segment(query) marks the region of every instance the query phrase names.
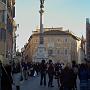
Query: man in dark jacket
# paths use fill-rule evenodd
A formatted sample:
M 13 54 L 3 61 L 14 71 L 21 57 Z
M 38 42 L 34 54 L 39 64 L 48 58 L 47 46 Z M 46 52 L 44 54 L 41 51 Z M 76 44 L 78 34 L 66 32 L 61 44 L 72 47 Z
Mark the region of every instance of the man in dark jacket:
M 45 61 L 46 60 L 42 60 L 40 67 L 40 72 L 41 76 L 40 85 L 42 85 L 43 84 L 43 80 L 44 80 L 44 86 L 46 86 L 46 71 L 47 67 Z
M 53 81 L 54 71 L 54 67 L 52 61 L 53 60 L 49 60 L 49 61 L 48 74 L 49 79 L 48 84 L 48 88 L 50 86 L 51 87 L 55 87 L 52 85 Z
M 78 70 L 78 66 L 75 61 L 72 61 L 72 68 L 74 72 L 74 85 L 73 89 L 77 89 L 76 80 L 77 80 Z

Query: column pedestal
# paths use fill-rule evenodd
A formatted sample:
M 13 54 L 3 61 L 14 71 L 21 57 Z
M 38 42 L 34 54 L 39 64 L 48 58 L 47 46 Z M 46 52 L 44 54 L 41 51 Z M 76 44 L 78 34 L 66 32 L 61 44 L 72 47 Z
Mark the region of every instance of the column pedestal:
M 33 57 L 33 62 L 41 62 L 43 58 L 46 62 L 47 60 L 47 53 L 45 49 L 45 46 L 42 44 L 41 43 L 38 47 L 36 52 L 34 56 Z

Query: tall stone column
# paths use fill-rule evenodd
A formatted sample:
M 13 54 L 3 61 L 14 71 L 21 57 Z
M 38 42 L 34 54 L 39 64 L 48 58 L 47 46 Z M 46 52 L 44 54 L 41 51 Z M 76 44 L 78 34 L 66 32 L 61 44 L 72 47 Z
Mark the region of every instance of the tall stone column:
M 44 44 L 44 37 L 43 32 L 44 34 L 43 23 L 43 17 L 44 9 L 43 11 L 44 5 L 44 0 L 40 0 L 40 12 L 39 10 L 40 16 L 40 44 Z
M 40 16 L 40 31 L 39 38 L 40 42 L 39 40 L 39 45 L 34 55 L 33 56 L 33 61 L 36 62 L 41 62 L 42 59 L 47 60 L 47 54 L 45 49 L 44 40 L 44 34 L 43 21 L 43 17 L 44 9 L 43 11 L 44 5 L 44 0 L 40 0 L 40 12 L 39 10 Z

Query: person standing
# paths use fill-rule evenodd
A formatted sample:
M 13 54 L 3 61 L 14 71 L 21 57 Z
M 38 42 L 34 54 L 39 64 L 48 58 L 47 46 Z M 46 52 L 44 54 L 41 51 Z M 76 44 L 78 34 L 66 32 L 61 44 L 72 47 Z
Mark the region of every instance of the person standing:
M 82 63 L 80 66 L 79 70 L 79 74 L 77 75 L 79 75 L 80 85 L 80 90 L 88 90 L 87 86 L 88 86 L 87 82 L 88 84 L 88 72 L 86 64 Z
M 17 63 L 15 66 L 13 74 L 13 82 L 16 87 L 16 90 L 20 90 L 20 84 L 21 76 L 20 67 L 20 63 Z
M 78 66 L 75 61 L 72 61 L 72 68 L 74 72 L 74 85 L 73 89 L 76 90 L 77 90 L 76 79 L 77 81 L 78 70 Z
M 54 71 L 54 67 L 52 61 L 53 60 L 49 60 L 49 61 L 48 74 L 49 79 L 48 83 L 48 87 L 55 87 L 53 85 L 53 81 Z
M 59 88 L 60 88 L 60 80 L 61 68 L 61 64 L 60 63 L 56 63 L 55 66 L 55 79 L 57 79 L 57 83 Z
M 62 71 L 60 77 L 61 86 L 60 90 L 72 90 L 74 86 L 74 73 L 71 67 L 71 64 L 69 63 L 67 63 L 65 67 Z
M 25 80 L 29 79 L 28 78 L 28 73 L 27 72 L 28 68 L 27 61 L 23 62 L 23 63 L 22 67 Z
M 28 76 L 30 76 L 31 72 L 30 71 L 31 67 L 31 63 L 29 62 L 27 63 L 28 71 Z
M 44 80 L 44 86 L 46 86 L 46 74 L 47 66 L 45 62 L 45 60 L 42 60 L 40 67 L 40 71 L 41 77 L 40 82 L 40 86 L 42 86 Z

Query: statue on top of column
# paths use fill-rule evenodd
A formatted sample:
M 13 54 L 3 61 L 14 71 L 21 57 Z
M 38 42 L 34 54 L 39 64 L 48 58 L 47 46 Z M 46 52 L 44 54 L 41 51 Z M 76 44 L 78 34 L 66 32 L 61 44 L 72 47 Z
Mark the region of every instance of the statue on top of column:
M 45 0 L 40 0 L 40 8 L 44 8 L 44 4 L 43 6 Z

